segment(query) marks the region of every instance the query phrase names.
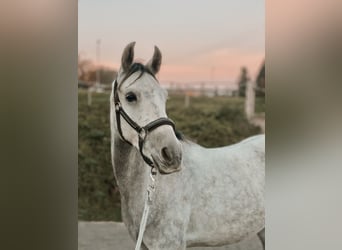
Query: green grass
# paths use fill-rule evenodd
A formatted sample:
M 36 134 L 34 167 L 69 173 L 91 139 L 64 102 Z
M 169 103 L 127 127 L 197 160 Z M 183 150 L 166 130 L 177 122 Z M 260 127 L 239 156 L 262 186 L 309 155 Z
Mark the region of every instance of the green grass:
M 265 97 L 257 97 L 255 103 L 255 112 L 258 113 L 265 113 L 266 105 L 265 101 Z
M 116 185 L 111 165 L 110 144 L 109 111 L 109 94 L 93 94 L 93 102 L 91 107 L 87 106 L 87 94 L 84 92 L 79 92 L 79 112 L 78 116 L 79 142 L 79 150 L 78 157 L 79 161 L 78 180 L 78 190 L 79 196 L 78 200 L 79 220 L 108 220 L 121 221 L 121 216 L 119 192 Z M 184 135 L 203 146 L 210 147 L 216 147 L 231 144 L 239 141 L 249 136 L 260 133 L 260 129 L 252 125 L 248 124 L 243 111 L 244 99 L 236 97 L 232 98 L 222 97 L 209 98 L 205 97 L 192 97 L 190 100 L 190 107 L 184 108 L 184 97 L 180 96 L 171 96 L 167 104 L 167 112 L 169 116 L 176 124 L 176 128 L 181 131 Z M 263 113 L 265 108 L 264 99 L 257 99 L 256 106 L 256 110 Z

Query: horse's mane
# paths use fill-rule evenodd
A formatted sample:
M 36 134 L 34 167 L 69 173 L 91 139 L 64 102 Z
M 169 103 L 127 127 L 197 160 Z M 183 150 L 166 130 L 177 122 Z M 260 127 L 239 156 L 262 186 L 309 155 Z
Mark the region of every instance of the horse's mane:
M 175 134 L 178 140 L 183 141 L 185 140 L 185 136 L 183 135 L 184 134 L 179 131 L 180 130 L 175 130 Z

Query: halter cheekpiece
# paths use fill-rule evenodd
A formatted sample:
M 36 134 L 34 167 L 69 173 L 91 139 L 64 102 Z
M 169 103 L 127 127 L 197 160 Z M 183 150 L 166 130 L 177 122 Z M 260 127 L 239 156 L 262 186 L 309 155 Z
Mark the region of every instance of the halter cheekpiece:
M 143 153 L 143 148 L 145 140 L 148 134 L 157 128 L 164 125 L 168 125 L 172 127 L 175 132 L 175 124 L 171 119 L 162 117 L 155 120 L 142 127 L 137 124 L 134 120 L 132 120 L 122 107 L 118 94 L 118 85 L 119 85 L 117 80 L 115 80 L 114 85 L 114 98 L 115 108 L 117 127 L 121 138 L 126 142 L 131 145 L 133 144 L 127 140 L 123 135 L 120 121 L 121 115 L 130 126 L 132 128 L 137 132 L 139 140 L 139 150 L 142 157 L 147 164 L 151 167 L 153 172 L 154 166 L 155 168 L 153 161 Z M 124 80 L 128 78 L 126 77 Z

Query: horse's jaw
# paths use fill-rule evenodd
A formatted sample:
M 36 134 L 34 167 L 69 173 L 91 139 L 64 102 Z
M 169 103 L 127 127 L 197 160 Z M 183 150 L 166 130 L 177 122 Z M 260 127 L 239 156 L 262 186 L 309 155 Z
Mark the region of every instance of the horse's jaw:
M 159 173 L 163 175 L 167 175 L 181 171 L 181 168 L 173 169 L 166 169 L 159 167 L 158 168 Z
M 155 157 L 154 158 L 152 154 L 151 157 L 155 166 L 160 174 L 164 175 L 168 175 L 173 173 L 178 172 L 181 170 L 181 166 L 179 164 L 179 166 L 175 168 L 165 167 L 164 164 L 160 163 L 162 162 L 160 161 Z

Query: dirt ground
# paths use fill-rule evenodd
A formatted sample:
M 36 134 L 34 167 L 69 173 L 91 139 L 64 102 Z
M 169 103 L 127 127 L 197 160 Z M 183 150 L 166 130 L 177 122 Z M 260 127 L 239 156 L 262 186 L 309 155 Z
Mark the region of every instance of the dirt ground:
M 123 223 L 113 222 L 78 222 L 78 250 L 132 250 L 135 246 L 133 241 L 130 237 Z M 188 248 L 194 250 L 262 250 L 262 246 L 260 241 L 258 237 L 254 237 L 250 239 L 234 245 L 222 247 L 200 247 Z

